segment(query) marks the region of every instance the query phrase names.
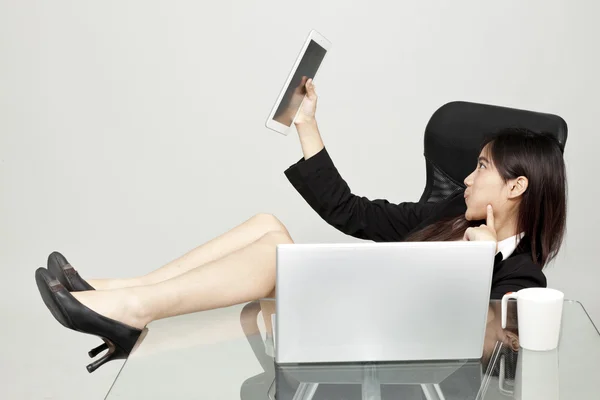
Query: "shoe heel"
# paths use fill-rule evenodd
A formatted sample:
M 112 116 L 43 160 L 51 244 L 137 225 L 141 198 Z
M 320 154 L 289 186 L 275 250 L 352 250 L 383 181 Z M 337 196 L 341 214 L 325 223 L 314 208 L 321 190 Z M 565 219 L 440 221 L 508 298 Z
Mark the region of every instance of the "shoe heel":
M 92 372 L 102 365 L 109 361 L 119 359 L 126 359 L 142 335 L 147 329 L 138 329 L 103 316 L 88 308 L 80 302 L 45 268 L 38 268 L 35 273 L 36 283 L 45 304 L 53 315 L 61 324 L 70 329 L 83 333 L 91 334 L 101 338 L 105 343 L 87 353 L 92 356 L 105 349 L 109 350 L 101 358 L 87 365 L 88 372 Z
M 108 349 L 108 345 L 105 343 L 104 343 L 89 351 L 88 354 L 90 358 L 93 358 L 100 353 L 105 350 Z
M 113 360 L 122 359 L 127 359 L 128 353 L 123 350 L 118 346 L 117 346 L 111 341 L 109 339 L 103 338 L 105 342 L 106 347 L 108 348 L 108 352 L 102 357 L 86 366 L 89 373 L 93 372 L 101 366 L 106 363 Z M 99 348 L 103 346 L 102 345 L 97 347 Z

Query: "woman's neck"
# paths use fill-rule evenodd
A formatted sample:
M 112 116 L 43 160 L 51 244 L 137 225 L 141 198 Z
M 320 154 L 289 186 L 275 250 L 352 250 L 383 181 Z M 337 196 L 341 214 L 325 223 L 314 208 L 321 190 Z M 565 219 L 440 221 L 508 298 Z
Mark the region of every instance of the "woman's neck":
M 495 217 L 495 228 L 497 236 L 497 241 L 499 242 L 503 240 L 513 236 L 517 234 L 517 220 L 516 215 L 506 215 L 506 217 L 502 218 Z

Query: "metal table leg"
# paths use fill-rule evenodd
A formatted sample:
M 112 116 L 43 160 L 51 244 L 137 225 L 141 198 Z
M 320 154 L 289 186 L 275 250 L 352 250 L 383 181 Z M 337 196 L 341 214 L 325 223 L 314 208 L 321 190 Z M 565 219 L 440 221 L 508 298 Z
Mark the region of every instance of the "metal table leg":
M 429 400 L 445 400 L 445 398 L 443 394 L 439 385 L 440 384 L 421 384 L 421 387 L 426 399 Z
M 294 395 L 293 400 L 312 400 L 313 397 L 318 387 L 319 383 L 300 383 L 300 384 Z
M 362 393 L 362 400 L 381 400 L 381 388 L 378 376 L 377 375 L 377 370 L 375 366 L 366 366 L 363 372 Z
M 276 400 L 276 379 L 273 379 L 273 381 L 269 387 L 267 394 L 269 400 Z

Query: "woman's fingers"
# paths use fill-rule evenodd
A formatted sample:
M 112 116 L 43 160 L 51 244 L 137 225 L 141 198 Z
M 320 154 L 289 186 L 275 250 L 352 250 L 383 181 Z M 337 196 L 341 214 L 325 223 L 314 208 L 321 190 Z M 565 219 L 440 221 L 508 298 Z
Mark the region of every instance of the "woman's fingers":
M 470 241 L 486 241 L 488 240 L 497 242 L 497 237 L 495 231 L 489 228 L 487 225 L 484 224 L 477 227 L 470 227 L 466 229 L 463 236 L 463 240 Z
M 308 80 L 306 84 L 306 88 L 308 97 L 312 99 L 310 100 L 314 100 L 316 98 L 316 94 L 315 85 L 312 78 Z
M 470 240 L 470 232 L 471 232 L 473 228 L 470 227 L 466 229 L 464 234 L 463 236 L 463 240 L 468 241 Z

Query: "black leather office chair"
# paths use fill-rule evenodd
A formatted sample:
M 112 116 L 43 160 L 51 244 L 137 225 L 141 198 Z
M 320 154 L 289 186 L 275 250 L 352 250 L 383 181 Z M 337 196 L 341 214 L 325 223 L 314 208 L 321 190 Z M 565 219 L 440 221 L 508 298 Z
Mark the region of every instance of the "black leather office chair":
M 464 180 L 474 169 L 481 145 L 485 139 L 501 129 L 511 127 L 526 128 L 534 132 L 551 134 L 556 137 L 564 150 L 567 138 L 567 123 L 557 115 L 498 106 L 459 101 L 455 101 L 444 105 L 434 112 L 426 126 L 424 137 L 424 152 L 426 171 L 426 184 L 419 202 L 439 202 L 450 198 L 464 190 Z M 274 379 L 273 360 L 265 355 L 265 349 L 261 336 L 256 334 L 258 330 L 257 318 L 260 307 L 257 301 L 246 306 L 242 312 L 241 322 L 250 344 L 265 372 L 249 379 L 241 386 L 241 400 L 264 399 L 270 389 L 269 397 L 273 397 L 272 383 Z
M 425 129 L 424 142 L 424 155 L 426 163 L 426 184 L 419 202 L 438 202 L 449 198 L 465 189 L 463 181 L 474 170 L 481 145 L 485 139 L 501 129 L 510 127 L 525 128 L 538 133 L 547 133 L 556 137 L 564 150 L 567 138 L 567 124 L 561 117 L 551 114 L 497 106 L 460 101 L 455 101 L 444 105 L 434 112 Z

